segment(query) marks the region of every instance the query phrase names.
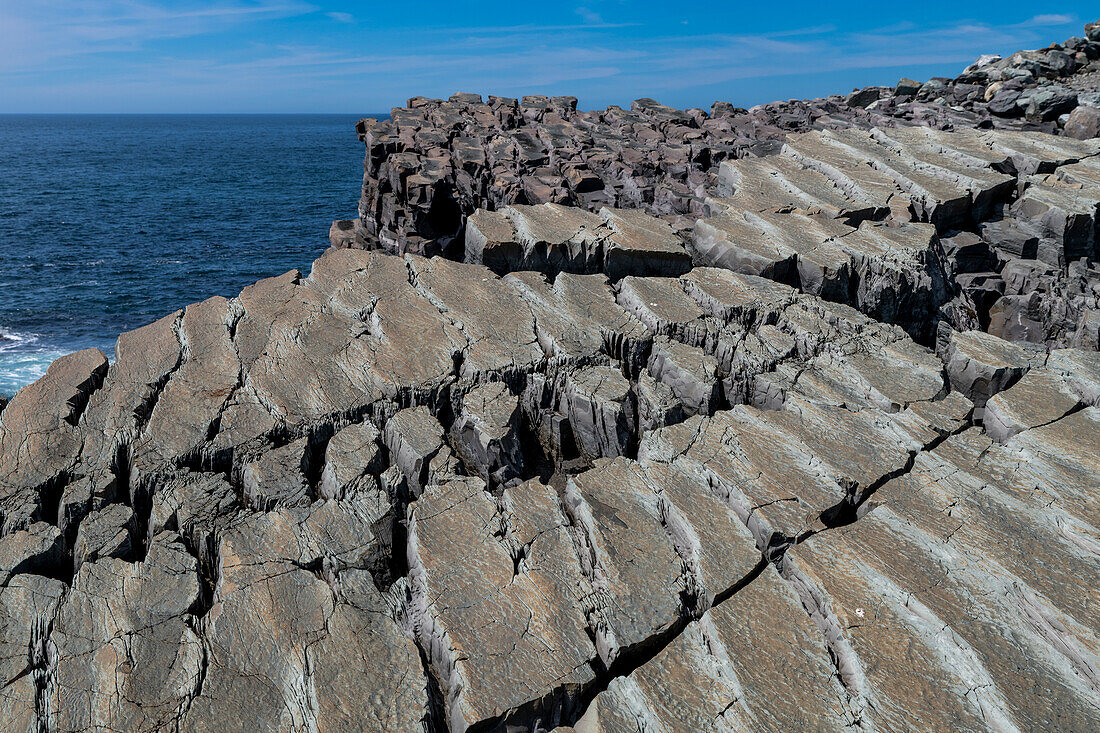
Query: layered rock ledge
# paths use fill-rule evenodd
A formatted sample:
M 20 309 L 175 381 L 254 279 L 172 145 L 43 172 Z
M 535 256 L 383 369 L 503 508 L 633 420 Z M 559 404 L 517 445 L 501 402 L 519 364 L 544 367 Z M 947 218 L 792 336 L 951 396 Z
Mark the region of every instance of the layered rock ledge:
M 919 716 L 932 730 L 949 727 L 1089 730 L 1100 722 L 1093 650 L 1098 646 L 1095 479 L 1100 470 L 1100 353 L 1076 349 L 1031 352 L 982 331 L 953 332 L 941 358 L 892 325 L 768 278 L 697 266 L 678 276 L 516 272 L 501 276 L 482 265 L 343 248 L 324 255 L 306 278 L 295 272 L 254 284 L 233 299 L 211 298 L 121 338 L 114 364 L 94 350 L 63 357 L 0 412 L 0 556 L 5 729 L 327 730 L 627 730 L 899 728 Z
M 638 99 L 627 109 L 613 106 L 601 111 L 578 112 L 576 98 L 532 95 L 518 99 L 460 93 L 447 100 L 413 97 L 404 108 L 394 108 L 388 120 L 362 119 L 357 128 L 366 147 L 365 172 L 358 220 L 341 222 L 332 229 L 333 242 L 363 246 L 379 238 L 384 245 L 428 255 L 460 243 L 463 223 L 477 208 L 498 209 L 511 204 L 559 203 L 597 211 L 602 207 L 643 208 L 658 216 L 701 215 L 723 161 L 773 155 L 789 134 L 820 130 L 870 129 L 913 126 L 941 130 L 986 129 L 1031 130 L 1089 139 L 1100 133 L 1100 27 L 1089 24 L 1084 35 L 1035 51 L 1021 51 L 1007 58 L 983 56 L 954 79 L 937 78 L 921 83 L 903 78 L 895 88 L 869 87 L 844 96 L 770 103 L 747 110 L 719 101 L 709 109 L 676 110 L 651 99 Z

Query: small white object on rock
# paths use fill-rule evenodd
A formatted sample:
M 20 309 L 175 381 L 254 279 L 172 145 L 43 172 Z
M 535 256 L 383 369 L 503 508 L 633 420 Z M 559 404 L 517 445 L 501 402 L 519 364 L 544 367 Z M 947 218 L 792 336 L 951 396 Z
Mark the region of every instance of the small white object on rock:
M 968 72 L 981 68 L 1002 60 L 1002 56 L 995 54 L 983 54 L 972 64 L 964 70 Z

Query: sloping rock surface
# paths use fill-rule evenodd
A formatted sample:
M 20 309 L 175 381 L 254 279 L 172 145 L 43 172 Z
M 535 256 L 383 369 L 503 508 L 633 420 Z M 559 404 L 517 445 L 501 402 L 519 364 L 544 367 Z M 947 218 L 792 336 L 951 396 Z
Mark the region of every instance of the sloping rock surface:
M 113 364 L 91 351 L 65 358 L 0 412 L 0 557 L 5 729 L 356 730 L 696 730 L 899 728 L 918 715 L 929 727 L 1093 729 L 1100 723 L 1095 583 L 1100 429 L 1100 364 L 1096 350 L 1029 352 L 982 331 L 954 332 L 942 359 L 893 325 L 764 277 L 699 266 L 679 276 L 518 273 L 502 277 L 480 265 L 343 248 L 320 258 L 307 278 L 294 273 L 256 283 L 235 298 L 207 300 L 122 338 Z
M 1027 131 L 967 130 L 947 132 L 921 127 L 874 127 L 869 130 L 841 129 L 789 134 L 768 157 L 727 159 L 711 167 L 718 173 L 696 185 L 692 207 L 675 211 L 650 202 L 614 196 L 573 207 L 545 197 L 453 201 L 453 233 L 429 241 L 412 230 L 380 235 L 381 246 L 389 251 L 436 254 L 487 266 L 499 274 L 523 270 L 605 274 L 614 283 L 632 275 L 683 275 L 694 265 L 715 266 L 774 279 L 836 302 L 852 305 L 878 320 L 902 325 L 917 341 L 929 345 L 942 338 L 940 322 L 962 331 L 978 327 L 1008 340 L 1096 349 L 1100 342 L 1100 273 L 1098 269 L 1097 209 L 1100 203 L 1100 138 L 1080 140 Z M 402 206 L 422 198 L 406 186 Z

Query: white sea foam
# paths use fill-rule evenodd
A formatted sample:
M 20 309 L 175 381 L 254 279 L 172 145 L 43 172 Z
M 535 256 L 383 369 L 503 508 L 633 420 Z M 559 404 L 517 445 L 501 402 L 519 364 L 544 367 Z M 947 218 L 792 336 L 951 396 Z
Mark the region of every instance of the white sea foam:
M 0 396 L 10 397 L 22 387 L 34 381 L 43 375 L 51 362 L 66 353 L 66 350 L 40 343 L 38 335 L 0 328 Z
M 2 352 L 25 348 L 37 342 L 38 338 L 37 335 L 13 331 L 0 327 L 0 352 Z
M 113 363 L 114 344 L 94 344 L 72 343 L 62 345 L 47 342 L 38 334 L 17 331 L 0 327 L 0 397 L 9 398 L 21 388 L 33 382 L 45 374 L 50 364 L 56 359 L 88 346 L 94 346 L 101 349 Z

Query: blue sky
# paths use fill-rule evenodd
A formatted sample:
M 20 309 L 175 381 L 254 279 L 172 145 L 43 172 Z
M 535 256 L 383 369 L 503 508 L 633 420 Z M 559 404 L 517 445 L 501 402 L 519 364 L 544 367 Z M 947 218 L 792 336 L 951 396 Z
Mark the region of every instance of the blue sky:
M 362 113 L 386 111 L 413 95 L 446 96 L 457 90 L 513 96 L 529 93 L 575 94 L 584 108 L 604 107 L 647 95 L 678 107 L 708 106 L 717 98 L 745 106 L 777 99 L 825 95 L 869 84 L 892 84 L 900 77 L 953 76 L 981 53 L 1040 47 L 1082 33 L 1082 25 L 1100 12 L 1092 2 L 1042 3 L 1003 0 L 847 3 L 785 1 L 773 3 L 588 0 L 556 3 L 435 1 L 358 3 L 285 0 L 115 0 L 103 1 L 0 0 L 0 112 L 313 112 Z

